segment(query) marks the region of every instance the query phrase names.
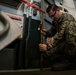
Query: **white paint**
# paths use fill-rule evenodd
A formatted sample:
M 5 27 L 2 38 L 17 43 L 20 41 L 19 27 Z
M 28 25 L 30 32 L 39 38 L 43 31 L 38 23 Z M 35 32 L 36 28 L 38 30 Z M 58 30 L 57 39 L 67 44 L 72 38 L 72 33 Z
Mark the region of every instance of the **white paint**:
M 67 9 L 68 10 L 68 14 L 69 12 L 72 16 L 73 14 L 73 16 L 76 20 L 76 11 L 74 3 L 74 0 L 55 0 L 55 4 L 62 7 L 63 8 Z M 62 3 L 62 5 L 59 4 Z

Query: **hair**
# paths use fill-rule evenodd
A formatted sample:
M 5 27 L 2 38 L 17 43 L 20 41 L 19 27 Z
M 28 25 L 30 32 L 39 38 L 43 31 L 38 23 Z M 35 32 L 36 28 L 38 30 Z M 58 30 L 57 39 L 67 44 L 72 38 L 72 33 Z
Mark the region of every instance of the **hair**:
M 58 6 L 54 4 L 50 4 L 46 9 L 46 12 L 49 13 L 50 11 L 51 10 L 55 11 L 60 8 Z

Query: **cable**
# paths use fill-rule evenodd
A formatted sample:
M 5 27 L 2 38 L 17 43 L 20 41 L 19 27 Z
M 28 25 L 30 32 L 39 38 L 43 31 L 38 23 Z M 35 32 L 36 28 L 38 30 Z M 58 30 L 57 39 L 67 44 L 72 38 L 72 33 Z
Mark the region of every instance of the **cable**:
M 1 11 L 0 12 L 0 21 L 3 23 L 4 27 L 3 25 L 4 29 L 1 31 L 0 32 L 0 38 L 4 37 L 8 32 L 10 28 L 10 24 L 7 18 L 6 17 L 5 13 Z

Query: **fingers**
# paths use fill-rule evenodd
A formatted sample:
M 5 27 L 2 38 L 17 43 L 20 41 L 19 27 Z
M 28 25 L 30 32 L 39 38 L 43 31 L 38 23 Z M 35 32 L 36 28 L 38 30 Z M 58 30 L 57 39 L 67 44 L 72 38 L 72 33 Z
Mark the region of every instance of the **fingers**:
M 41 33 L 44 37 L 46 34 L 46 29 L 42 29 L 41 32 Z
M 47 49 L 46 46 L 47 48 L 46 44 L 39 44 L 40 51 L 47 51 Z
M 46 32 L 46 29 L 42 29 L 43 32 Z
M 52 49 L 52 44 L 48 44 L 49 45 Z

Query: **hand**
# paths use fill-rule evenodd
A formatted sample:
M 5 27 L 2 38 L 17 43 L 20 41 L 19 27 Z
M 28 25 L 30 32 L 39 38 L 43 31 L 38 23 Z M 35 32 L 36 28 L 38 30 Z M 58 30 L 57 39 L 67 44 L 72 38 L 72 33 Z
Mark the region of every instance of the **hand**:
M 45 44 L 39 44 L 40 51 L 45 51 L 43 52 L 47 51 L 47 45 Z
M 49 47 L 52 48 L 52 44 L 48 44 Z
M 41 33 L 44 37 L 46 34 L 46 29 L 42 29 L 41 32 Z
M 53 37 L 48 37 L 46 41 L 47 41 L 47 43 L 52 45 L 53 41 Z

